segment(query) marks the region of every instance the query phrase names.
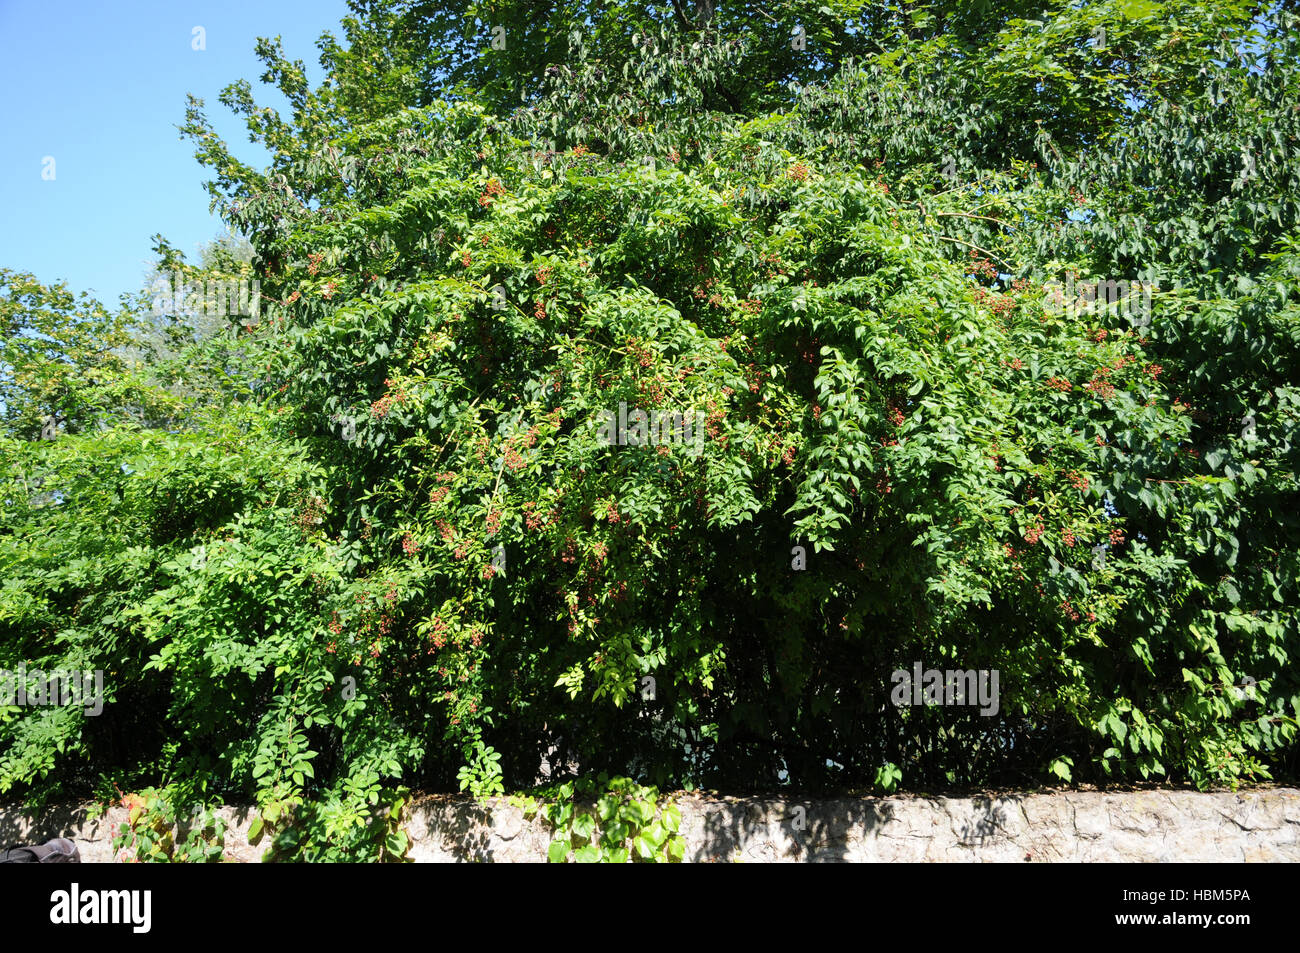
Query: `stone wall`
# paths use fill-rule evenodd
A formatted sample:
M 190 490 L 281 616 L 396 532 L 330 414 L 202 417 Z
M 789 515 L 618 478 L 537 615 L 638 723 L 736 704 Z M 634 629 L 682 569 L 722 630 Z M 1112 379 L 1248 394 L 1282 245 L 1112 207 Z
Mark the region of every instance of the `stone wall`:
M 1178 791 L 1072 792 L 968 798 L 852 798 L 812 800 L 678 796 L 688 860 L 696 862 L 1241 862 L 1300 861 L 1300 790 L 1275 788 L 1233 794 Z M 484 806 L 460 797 L 429 797 L 415 803 L 405 824 L 413 842 L 411 856 L 417 862 L 544 862 L 549 838 L 544 827 L 501 799 Z M 0 843 L 37 843 L 54 836 L 73 836 L 85 862 L 112 862 L 112 832 L 125 820 L 124 808 L 112 808 L 102 819 L 90 820 L 86 807 L 53 809 L 38 817 L 0 809 Z M 230 861 L 257 862 L 262 848 L 248 845 L 246 834 L 252 815 L 247 809 L 225 808 L 221 812 L 231 824 L 224 843 Z

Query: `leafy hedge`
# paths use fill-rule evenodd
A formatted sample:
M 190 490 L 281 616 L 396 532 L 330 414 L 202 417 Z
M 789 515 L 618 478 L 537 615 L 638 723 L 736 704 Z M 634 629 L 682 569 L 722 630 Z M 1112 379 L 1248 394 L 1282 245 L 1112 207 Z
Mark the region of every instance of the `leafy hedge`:
M 63 785 L 170 785 L 167 808 L 255 797 L 279 857 L 393 856 L 401 785 L 495 793 L 533 786 L 541 760 L 664 786 L 910 788 L 1151 779 L 1207 786 L 1296 777 L 1297 619 L 1297 170 L 1294 32 L 1277 31 L 1253 69 L 1194 59 L 1173 83 L 1145 53 L 1127 75 L 1147 104 L 1100 103 L 1096 78 L 1035 86 L 1014 56 L 942 70 L 944 44 L 913 39 L 865 64 L 842 63 L 820 84 L 750 117 L 717 105 L 711 92 L 754 58 L 746 44 L 671 37 L 618 70 L 615 52 L 577 49 L 529 107 L 501 116 L 466 98 L 380 110 L 302 87 L 276 50 L 266 51 L 295 107 L 294 125 L 265 123 L 244 90 L 230 99 L 282 154 L 266 174 L 238 164 L 192 106 L 188 130 L 218 175 L 213 194 L 231 225 L 251 235 L 270 313 L 256 334 L 198 344 L 186 361 L 203 380 L 181 431 L 103 422 L 49 441 L 31 441 L 32 411 L 7 416 L 0 526 L 0 666 L 105 668 L 110 704 L 97 719 L 73 709 L 0 709 L 0 789 L 52 796 Z M 1000 673 L 999 710 L 890 704 L 891 673 L 917 664 Z M 609 444 L 606 422 L 621 409 L 702 421 L 700 441 Z M 1053 281 L 1148 281 L 1152 308 L 1056 307 Z M 1078 39 L 1010 19 L 986 43 L 1079 51 Z M 177 395 L 177 367 L 113 368 L 139 394 Z M 1115 42 L 1160 44 L 1167 28 L 1147 16 L 1117 20 Z M 563 851 L 626 850 L 587 824 Z M 660 824 L 646 857 L 672 840 Z M 1234 23 L 1215 7 L 1203 29 Z

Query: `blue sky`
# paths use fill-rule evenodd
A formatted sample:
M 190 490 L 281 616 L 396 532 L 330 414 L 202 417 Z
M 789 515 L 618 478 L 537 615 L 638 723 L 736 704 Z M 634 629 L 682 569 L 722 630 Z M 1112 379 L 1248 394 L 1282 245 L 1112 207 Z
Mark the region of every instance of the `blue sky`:
M 73 291 L 92 291 L 108 305 L 116 304 L 119 294 L 140 288 L 152 257 L 150 235 L 160 232 L 193 261 L 197 247 L 223 232 L 221 221 L 208 213 L 208 197 L 201 184 L 209 177 L 193 157 L 193 145 L 179 137 L 188 92 L 204 98 L 208 118 L 241 158 L 260 167 L 269 160 L 264 150 L 249 142 L 242 123 L 217 101 L 220 90 L 237 79 L 248 79 L 260 104 L 282 108 L 284 98 L 258 81 L 263 69 L 253 52 L 256 37 L 281 35 L 287 56 L 305 61 L 313 86 L 322 79 L 315 41 L 324 30 L 340 36 L 339 20 L 347 13 L 345 0 L 0 0 L 0 267 L 31 272 L 46 283 L 65 279 Z M 193 50 L 195 26 L 204 27 L 206 50 Z M 54 180 L 41 178 L 47 155 L 54 158 Z

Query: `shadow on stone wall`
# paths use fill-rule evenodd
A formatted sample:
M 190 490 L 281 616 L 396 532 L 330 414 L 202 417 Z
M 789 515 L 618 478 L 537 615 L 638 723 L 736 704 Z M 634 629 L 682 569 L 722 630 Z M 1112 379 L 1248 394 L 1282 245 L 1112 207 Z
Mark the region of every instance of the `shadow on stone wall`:
M 404 825 L 413 840 L 411 853 L 414 860 L 471 863 L 536 859 L 525 856 L 509 856 L 514 839 L 522 832 L 525 823 L 521 812 L 505 804 L 498 805 L 495 810 L 472 801 L 444 801 L 440 803 L 417 805 Z M 512 810 L 519 814 L 518 823 L 510 836 L 501 836 L 510 830 L 509 820 L 502 821 Z
M 958 843 L 965 847 L 980 847 L 999 837 L 1011 836 L 1007 826 L 1008 821 L 1007 804 L 1003 801 L 996 801 L 986 796 L 978 796 L 972 799 L 972 812 L 970 818 L 959 826 Z M 1015 798 L 1011 798 L 1012 803 L 1017 803 Z
M 854 843 L 873 836 L 892 819 L 892 809 L 888 802 L 854 799 L 832 800 L 727 800 L 712 802 L 704 800 L 694 818 L 684 812 L 683 835 L 689 844 L 688 857 L 695 862 L 722 862 L 734 860 L 752 862 L 792 861 L 815 862 L 841 862 L 852 860 Z
M 57 805 L 35 814 L 0 808 L 0 847 L 22 844 L 42 844 L 53 838 L 66 837 L 76 841 L 83 862 L 98 862 L 111 860 L 111 843 L 116 826 L 107 816 L 91 818 L 91 805 Z
M 1276 788 L 1236 792 L 1149 790 L 1130 792 L 1064 791 L 964 798 L 887 797 L 838 798 L 712 797 L 696 793 L 673 796 L 681 812 L 687 861 L 696 862 L 1239 862 L 1300 862 L 1300 790 Z M 470 863 L 545 862 L 551 833 L 541 819 L 525 820 L 522 810 L 499 797 L 484 805 L 465 797 L 429 796 L 413 805 L 403 824 L 411 838 L 410 859 L 419 862 Z M 59 835 L 75 840 L 84 862 L 113 862 L 112 834 L 126 818 L 126 808 L 112 807 L 103 817 L 91 818 L 89 805 L 52 806 L 36 816 L 19 808 L 0 808 L 0 843 L 40 843 Z M 223 849 L 227 861 L 259 862 L 263 849 L 247 844 L 247 830 L 254 813 L 247 807 L 222 807 L 219 812 L 229 824 Z

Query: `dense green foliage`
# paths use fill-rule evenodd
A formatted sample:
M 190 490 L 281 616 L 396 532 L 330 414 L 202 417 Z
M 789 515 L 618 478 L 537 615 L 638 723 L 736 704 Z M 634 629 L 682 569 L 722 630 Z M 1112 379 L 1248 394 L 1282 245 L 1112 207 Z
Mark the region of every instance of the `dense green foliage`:
M 155 822 L 222 799 L 256 799 L 277 858 L 402 857 L 400 785 L 488 794 L 532 787 L 541 761 L 668 786 L 918 789 L 1153 779 L 1206 787 L 1296 777 L 1300 556 L 1296 477 L 1300 370 L 1300 63 L 1290 14 L 1236 3 L 987 4 L 861 9 L 862 4 L 649 8 L 573 3 L 537 20 L 528 4 L 355 3 L 345 45 L 321 41 L 329 81 L 316 91 L 270 41 L 259 48 L 293 116 L 258 108 L 246 83 L 223 97 L 278 156 L 264 172 L 235 160 L 193 101 L 186 128 L 213 173 L 213 202 L 256 251 L 251 266 L 222 251 L 194 269 L 161 242 L 159 270 L 258 277 L 269 313 L 253 333 L 198 334 L 179 317 L 159 327 L 2 272 L 0 667 L 103 668 L 109 703 L 100 717 L 72 708 L 0 709 L 0 789 L 47 797 L 68 787 L 159 785 L 133 822 L 154 854 L 175 851 Z M 654 819 L 653 794 L 620 779 L 591 814 L 570 808 L 571 786 L 547 809 L 563 856 L 673 855 L 673 823 Z M 890 704 L 891 673 L 914 665 L 1000 672 L 1000 710 Z M 698 444 L 609 445 L 601 425 L 622 406 L 703 421 Z M 1065 281 L 1148 281 L 1151 307 L 1055 306 L 1050 289 Z M 52 411 L 62 422 L 54 440 L 37 439 Z
M 556 863 L 625 863 L 633 859 L 646 862 L 681 862 L 685 852 L 685 842 L 679 833 L 681 814 L 676 804 L 657 805 L 658 792 L 654 787 L 641 785 L 627 778 L 612 778 L 603 774 L 583 776 L 575 781 L 546 786 L 539 791 L 546 799 L 540 802 L 532 796 L 512 798 L 527 819 L 540 814 L 552 831 L 552 839 L 548 847 L 548 861 Z

